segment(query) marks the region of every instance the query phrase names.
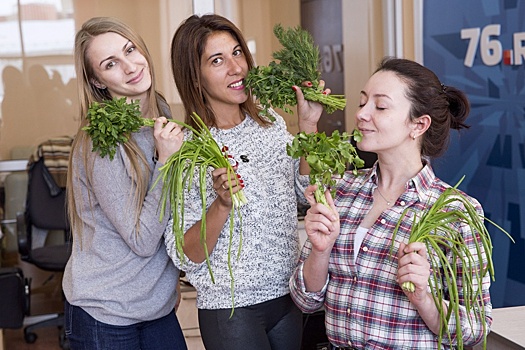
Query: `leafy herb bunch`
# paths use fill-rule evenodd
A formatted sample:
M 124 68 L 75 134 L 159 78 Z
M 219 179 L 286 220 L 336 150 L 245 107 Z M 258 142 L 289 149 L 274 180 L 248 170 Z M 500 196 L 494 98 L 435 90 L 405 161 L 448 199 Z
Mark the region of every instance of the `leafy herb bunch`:
M 138 99 L 128 103 L 125 97 L 116 99 L 108 100 L 101 103 L 97 102 L 93 102 L 88 109 L 87 117 L 89 124 L 82 128 L 90 136 L 93 145 L 92 152 L 98 152 L 102 158 L 108 155 L 113 161 L 117 146 L 128 141 L 131 133 L 136 132 L 143 126 L 148 126 L 152 127 L 154 123 L 153 119 L 142 118 Z
M 289 107 L 297 105 L 296 93 L 290 88 L 295 85 L 300 87 L 303 82 L 310 81 L 313 87 L 301 87 L 305 99 L 321 103 L 328 113 L 332 113 L 336 110 L 342 110 L 346 105 L 346 100 L 343 95 L 325 95 L 322 88 L 319 84 L 321 73 L 319 69 L 320 56 L 318 47 L 314 45 L 312 36 L 306 31 L 299 27 L 285 29 L 277 23 L 273 31 L 283 48 L 273 53 L 272 57 L 280 62 L 273 61 L 267 66 L 260 66 L 252 68 L 245 79 L 245 85 L 259 101 L 263 108 L 261 114 L 269 117 L 268 108 L 273 107 L 281 108 L 288 113 L 293 113 Z
M 291 144 L 287 145 L 287 153 L 293 158 L 299 158 L 304 156 L 310 167 L 310 184 L 314 184 L 318 186 L 317 190 L 313 193 L 317 202 L 328 206 L 324 193 L 327 188 L 331 189 L 333 196 L 335 191 L 334 187 L 336 183 L 334 176 L 337 175 L 341 177 L 347 169 L 349 165 L 352 165 L 354 174 L 357 173 L 357 169 L 364 166 L 364 161 L 359 157 L 355 148 L 350 141 L 350 135 L 346 132 L 340 133 L 336 129 L 329 138 L 325 132 L 319 133 L 309 133 L 301 132 L 297 134 Z M 356 128 L 352 135 L 353 139 L 358 142 L 361 140 L 361 134 Z

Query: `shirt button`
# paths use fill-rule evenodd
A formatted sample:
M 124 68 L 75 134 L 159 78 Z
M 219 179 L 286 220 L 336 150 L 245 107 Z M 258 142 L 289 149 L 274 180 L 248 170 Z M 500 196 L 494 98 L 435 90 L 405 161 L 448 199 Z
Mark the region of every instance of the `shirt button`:
M 350 348 L 352 345 L 352 343 L 349 339 L 348 344 Z
M 386 220 L 385 219 L 381 219 L 381 224 L 386 224 Z
M 406 204 L 406 202 L 405 201 L 401 201 L 400 204 L 401 206 L 405 206 Z
M 366 246 L 365 246 L 361 249 L 365 252 L 369 251 L 368 250 L 368 247 Z
M 357 278 L 355 275 L 353 278 L 354 283 L 355 282 L 357 282 Z
M 347 310 L 346 310 L 348 315 L 352 314 L 351 313 L 351 311 L 349 307 Z

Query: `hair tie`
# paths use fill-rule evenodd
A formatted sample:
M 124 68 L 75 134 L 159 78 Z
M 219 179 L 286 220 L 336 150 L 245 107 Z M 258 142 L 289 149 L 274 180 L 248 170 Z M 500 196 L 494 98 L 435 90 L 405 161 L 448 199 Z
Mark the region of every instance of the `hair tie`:
M 441 84 L 441 88 L 443 93 L 446 93 L 446 87 L 442 82 Z

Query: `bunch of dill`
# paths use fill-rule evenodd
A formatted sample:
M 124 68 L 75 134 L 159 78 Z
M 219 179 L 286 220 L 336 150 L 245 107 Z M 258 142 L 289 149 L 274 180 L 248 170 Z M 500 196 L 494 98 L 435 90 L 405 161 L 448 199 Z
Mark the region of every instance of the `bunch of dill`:
M 323 87 L 319 85 L 321 73 L 319 68 L 320 56 L 318 47 L 314 45 L 313 39 L 310 33 L 299 27 L 285 29 L 278 23 L 273 31 L 283 48 L 273 53 L 272 57 L 280 62 L 273 61 L 267 66 L 258 66 L 250 70 L 245 80 L 245 85 L 259 101 L 263 109 L 261 114 L 269 117 L 268 108 L 273 107 L 282 109 L 288 113 L 293 113 L 289 107 L 297 105 L 297 97 L 291 86 L 300 86 L 304 82 L 312 82 L 312 87 L 301 87 L 305 99 L 321 103 L 328 113 L 332 113 L 336 110 L 345 108 L 346 100 L 343 95 L 331 95 L 323 94 Z

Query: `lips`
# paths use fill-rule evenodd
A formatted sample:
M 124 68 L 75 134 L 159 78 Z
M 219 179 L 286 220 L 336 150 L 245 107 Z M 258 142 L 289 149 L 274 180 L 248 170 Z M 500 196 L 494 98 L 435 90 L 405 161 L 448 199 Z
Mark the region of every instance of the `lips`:
M 369 134 L 374 132 L 374 130 L 364 128 L 360 128 L 360 127 L 358 128 L 360 132 L 364 135 Z
M 139 73 L 138 75 L 137 75 L 126 83 L 130 84 L 135 84 L 141 81 L 143 77 L 144 67 Z
M 228 85 L 229 88 L 237 89 L 241 89 L 244 88 L 243 81 L 244 80 L 240 80 L 238 81 L 237 81 Z

